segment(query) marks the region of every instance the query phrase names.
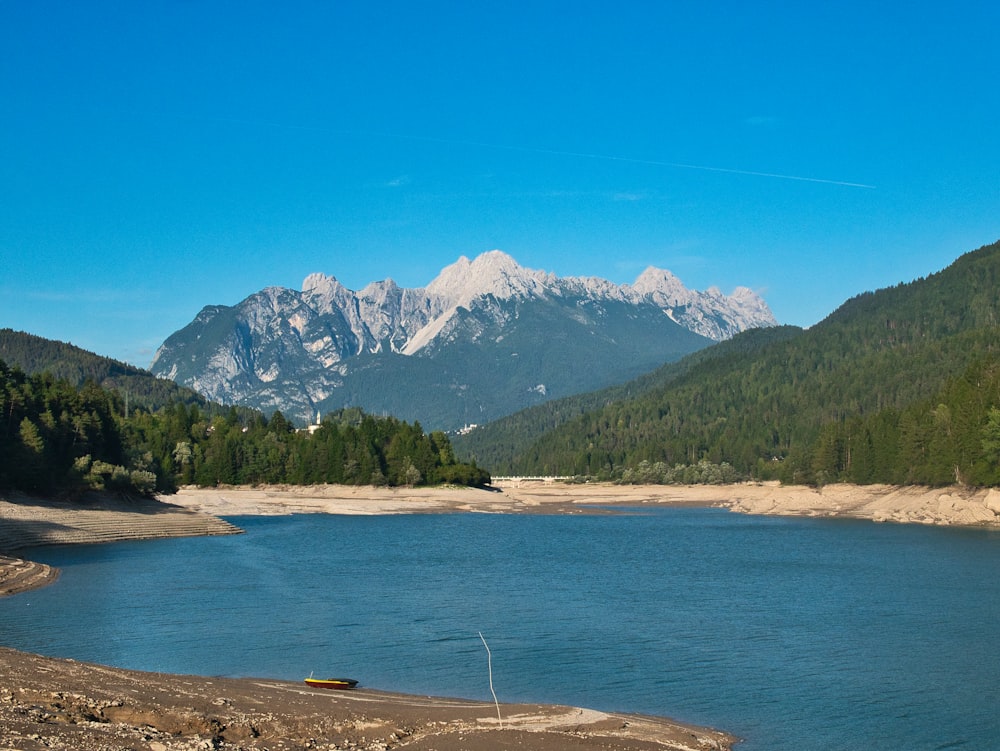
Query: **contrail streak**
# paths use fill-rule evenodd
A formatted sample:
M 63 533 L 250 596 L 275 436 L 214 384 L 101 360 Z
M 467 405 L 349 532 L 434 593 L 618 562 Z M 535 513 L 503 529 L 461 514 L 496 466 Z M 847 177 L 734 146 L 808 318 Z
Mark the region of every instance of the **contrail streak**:
M 182 119 L 197 119 L 246 125 L 261 125 L 270 127 L 323 132 L 358 137 L 377 137 L 428 142 L 451 145 L 460 145 L 491 149 L 608 161 L 663 167 L 769 178 L 874 190 L 877 186 L 848 181 L 749 170 L 646 159 L 591 153 L 491 143 L 459 139 L 451 139 L 438 137 L 384 132 L 373 132 L 365 133 L 322 126 L 224 117 L 177 115 Z
M 399 134 L 382 133 L 377 135 L 393 138 L 482 147 L 503 150 L 610 161 L 674 168 L 705 171 L 825 184 L 847 187 L 869 189 L 877 189 L 874 185 L 838 180 L 720 167 L 654 160 L 581 152 L 577 152 L 530 147 L 496 144 L 481 142 Z

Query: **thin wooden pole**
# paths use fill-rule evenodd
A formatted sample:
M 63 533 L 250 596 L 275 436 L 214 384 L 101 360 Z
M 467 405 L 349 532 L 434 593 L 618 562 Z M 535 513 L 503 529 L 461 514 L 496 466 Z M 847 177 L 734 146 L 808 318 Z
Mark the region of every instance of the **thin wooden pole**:
M 497 710 L 499 727 L 502 729 L 503 727 L 500 709 L 496 694 L 494 690 L 492 676 L 492 661 L 491 652 L 486 641 L 481 632 L 478 633 L 483 643 L 488 655 L 489 685 Z

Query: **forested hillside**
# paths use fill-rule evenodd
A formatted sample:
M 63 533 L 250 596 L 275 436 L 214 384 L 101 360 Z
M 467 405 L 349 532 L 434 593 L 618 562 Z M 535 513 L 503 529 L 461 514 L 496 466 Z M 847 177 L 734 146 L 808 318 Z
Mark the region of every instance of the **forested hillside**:
M 62 379 L 77 387 L 82 387 L 88 380 L 109 390 L 117 390 L 132 405 L 154 410 L 179 401 L 189 405 L 196 404 L 211 411 L 211 406 L 201 395 L 170 380 L 158 378 L 147 371 L 125 363 L 97 355 L 70 344 L 4 328 L 0 330 L 0 360 L 29 374 L 47 373 L 57 379 Z
M 509 467 L 493 466 L 495 472 L 574 474 L 618 479 L 643 467 L 646 479 L 677 464 L 729 463 L 743 476 L 819 483 L 832 481 L 996 484 L 1000 479 L 996 469 L 1000 408 L 1000 243 L 964 255 L 948 268 L 929 277 L 850 300 L 820 324 L 793 337 L 765 344 L 757 352 L 705 356 L 663 385 L 587 413 L 560 425 L 523 450 Z
M 727 340 L 689 355 L 676 362 L 670 362 L 651 372 L 628 382 L 603 389 L 554 400 L 516 413 L 454 438 L 455 451 L 461 458 L 473 458 L 482 466 L 490 467 L 495 474 L 512 474 L 515 460 L 544 434 L 572 420 L 615 403 L 635 399 L 676 381 L 696 366 L 707 361 L 730 357 L 742 358 L 751 356 L 763 347 L 798 335 L 802 329 L 790 326 L 777 326 L 745 331 Z
M 331 483 L 397 485 L 448 483 L 480 485 L 490 482 L 488 472 L 456 461 L 446 435 L 437 432 L 426 436 L 420 427 L 389 418 L 378 419 L 356 410 L 329 416 L 315 431 L 297 431 L 278 411 L 268 420 L 261 413 L 232 409 L 214 416 L 202 408 L 179 401 L 154 411 L 134 406 L 126 417 L 123 397 L 88 380 L 80 387 L 48 373 L 29 375 L 0 361 L 0 490 L 42 494 L 76 495 L 92 490 L 148 494 L 173 491 L 180 483 L 202 485 L 276 483 L 302 484 Z

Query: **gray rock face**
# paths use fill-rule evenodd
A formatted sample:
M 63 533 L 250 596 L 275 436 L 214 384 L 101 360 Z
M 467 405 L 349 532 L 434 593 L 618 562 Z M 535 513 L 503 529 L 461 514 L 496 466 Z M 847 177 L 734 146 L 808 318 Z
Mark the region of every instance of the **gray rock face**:
M 299 291 L 273 287 L 253 294 L 235 306 L 209 306 L 161 346 L 150 368 L 155 374 L 178 381 L 217 401 L 249 405 L 309 421 L 319 412 L 349 405 L 423 421 L 430 427 L 451 428 L 495 418 L 540 401 L 621 381 L 746 329 L 777 324 L 764 299 L 742 286 L 727 296 L 715 288 L 702 292 L 687 289 L 671 272 L 650 267 L 631 285 L 619 285 L 597 278 L 565 278 L 525 268 L 502 251 L 490 251 L 471 261 L 464 257 L 446 268 L 424 289 L 401 288 L 389 278 L 352 292 L 330 275 L 310 274 Z

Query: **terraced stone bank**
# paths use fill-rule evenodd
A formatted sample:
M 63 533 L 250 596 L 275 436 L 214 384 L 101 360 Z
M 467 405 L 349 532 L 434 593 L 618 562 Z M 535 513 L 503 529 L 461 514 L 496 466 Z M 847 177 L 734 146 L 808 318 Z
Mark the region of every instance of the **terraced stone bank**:
M 236 534 L 242 532 L 239 528 L 221 519 L 155 500 L 107 498 L 103 497 L 80 503 L 70 503 L 32 499 L 0 500 L 0 596 L 22 592 L 54 581 L 59 573 L 46 565 L 24 560 L 9 555 L 23 549 L 47 545 L 104 543 L 117 541 L 173 537 Z

